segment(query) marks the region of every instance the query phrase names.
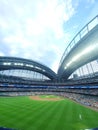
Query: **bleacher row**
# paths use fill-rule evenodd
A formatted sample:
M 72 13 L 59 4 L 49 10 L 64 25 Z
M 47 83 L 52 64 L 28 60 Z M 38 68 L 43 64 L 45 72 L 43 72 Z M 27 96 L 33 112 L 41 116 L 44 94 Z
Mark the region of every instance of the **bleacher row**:
M 62 83 L 56 82 L 52 82 L 48 81 L 44 82 L 33 81 L 17 77 L 13 76 L 10 76 L 0 75 L 0 96 L 21 96 L 25 95 L 29 96 L 31 95 L 48 94 L 53 94 L 69 98 L 75 101 L 85 105 L 93 107 L 98 109 L 98 87 L 97 83 L 98 79 L 96 77 L 96 81 L 95 85 L 94 82 L 91 84 L 89 83 L 93 81 L 91 80 L 95 81 L 95 79 L 81 79 L 81 81 L 79 80 L 70 80 Z
M 0 93 L 3 92 L 64 92 L 71 93 L 69 92 L 74 93 L 85 94 L 94 95 L 98 95 L 98 85 L 74 85 L 76 81 L 72 82 L 74 81 L 67 81 L 65 84 L 61 83 L 63 84 L 55 83 L 46 82 L 42 83 L 44 82 L 37 82 L 29 80 L 28 80 L 21 78 L 13 76 L 0 75 Z M 70 84 L 73 82 L 73 85 Z
M 93 108 L 97 110 L 98 110 L 98 95 L 96 96 L 89 95 L 81 94 L 76 93 L 78 94 L 74 93 L 60 93 L 61 96 L 66 97 L 77 102 L 82 104 Z
M 63 89 L 59 87 L 54 86 L 54 87 L 49 86 L 39 87 L 33 86 L 35 87 L 25 87 L 27 88 L 21 87 L 2 87 L 0 84 L 0 94 L 3 92 L 61 92 L 72 93 L 79 94 L 94 95 L 98 95 L 98 88 L 89 89 L 85 88 L 81 89 L 81 88 L 76 89 L 68 88 L 63 88 Z
M 0 73 L 0 83 L 7 83 L 16 84 L 20 84 L 35 85 L 49 85 L 53 86 L 51 85 L 55 86 L 54 85 L 58 86 L 62 85 L 60 86 L 64 86 L 67 85 L 65 86 L 70 85 L 70 86 L 77 85 L 82 85 L 80 84 L 84 85 L 88 85 L 86 84 L 92 85 L 90 84 L 94 85 L 98 84 L 98 77 L 93 77 L 91 78 L 87 77 L 89 78 L 80 79 L 74 80 L 76 79 L 70 79 L 66 81 L 50 81 L 52 80 L 41 81 L 31 80 L 27 78 L 21 78 L 16 76 L 2 75 Z

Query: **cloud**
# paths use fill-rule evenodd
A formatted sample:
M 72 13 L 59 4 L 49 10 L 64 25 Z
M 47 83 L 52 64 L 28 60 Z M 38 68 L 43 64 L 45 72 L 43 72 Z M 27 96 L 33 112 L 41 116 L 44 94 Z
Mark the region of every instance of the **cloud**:
M 0 52 L 0 56 L 4 56 L 5 54 L 2 52 Z
M 0 46 L 0 48 L 2 51 L 5 49 L 1 49 L 7 45 L 7 49 L 8 49 L 4 55 L 9 56 L 11 56 L 22 57 L 40 61 L 47 65 L 53 69 L 56 68 L 57 70 L 58 63 L 63 52 L 61 52 L 65 49 L 64 47 L 65 37 L 69 36 L 65 34 L 63 28 L 63 23 L 68 21 L 75 13 L 75 8 L 73 5 L 72 0 L 36 0 L 38 1 L 31 0 L 27 1 L 23 0 L 3 0 L 5 1 L 0 1 L 0 26 L 1 30 L 0 32 L 3 36 L 2 39 L 2 48 Z M 4 52 L 0 52 L 2 56 Z
M 95 0 L 88 0 L 86 1 L 90 4 L 94 4 L 95 2 Z

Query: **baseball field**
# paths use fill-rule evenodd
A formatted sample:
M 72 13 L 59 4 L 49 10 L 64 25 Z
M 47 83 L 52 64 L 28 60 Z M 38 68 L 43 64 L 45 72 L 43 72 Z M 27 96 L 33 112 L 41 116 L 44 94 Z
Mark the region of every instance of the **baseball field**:
M 68 99 L 64 99 L 53 95 L 42 95 L 44 96 L 39 96 L 31 97 L 27 96 L 7 97 L 0 97 L 0 127 L 12 128 L 16 130 L 87 130 L 91 128 L 98 128 L 98 112 L 91 109 L 83 106 Z

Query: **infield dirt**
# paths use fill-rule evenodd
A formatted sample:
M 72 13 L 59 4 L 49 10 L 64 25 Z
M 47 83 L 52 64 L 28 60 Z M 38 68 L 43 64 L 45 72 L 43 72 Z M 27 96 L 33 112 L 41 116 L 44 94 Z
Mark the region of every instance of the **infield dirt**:
M 34 100 L 47 101 L 57 101 L 64 100 L 64 98 L 59 98 L 61 97 L 57 98 L 59 97 L 50 98 L 44 97 L 46 98 L 42 98 L 39 96 L 30 96 L 30 99 Z

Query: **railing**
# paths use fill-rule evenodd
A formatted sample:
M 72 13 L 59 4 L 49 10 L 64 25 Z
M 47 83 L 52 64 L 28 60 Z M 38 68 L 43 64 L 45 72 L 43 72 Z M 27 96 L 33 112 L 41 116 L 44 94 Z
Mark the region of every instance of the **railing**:
M 79 41 L 89 32 L 98 24 L 98 15 L 95 17 L 81 29 L 72 40 L 67 47 L 64 52 L 62 57 L 60 61 L 59 67 L 60 67 L 63 61 L 66 56 L 70 51 L 78 42 Z

